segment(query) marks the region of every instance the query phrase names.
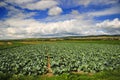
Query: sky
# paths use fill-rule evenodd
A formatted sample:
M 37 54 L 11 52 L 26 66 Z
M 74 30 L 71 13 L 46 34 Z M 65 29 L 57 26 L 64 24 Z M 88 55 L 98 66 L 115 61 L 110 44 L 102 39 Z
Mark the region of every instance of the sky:
M 0 39 L 12 39 L 31 38 L 43 38 L 56 37 L 75 36 L 80 36 L 99 35 L 120 35 L 120 0 L 0 0 Z

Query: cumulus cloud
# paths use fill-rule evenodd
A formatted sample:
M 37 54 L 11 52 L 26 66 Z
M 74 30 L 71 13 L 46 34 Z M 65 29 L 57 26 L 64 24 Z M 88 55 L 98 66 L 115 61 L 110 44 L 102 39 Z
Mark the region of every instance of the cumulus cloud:
M 52 7 L 50 10 L 49 8 L 48 15 L 54 16 L 58 15 L 62 13 L 62 9 L 61 8 L 56 6 L 57 7 Z
M 108 8 L 100 11 L 96 11 L 87 13 L 78 13 L 80 12 L 76 10 L 72 10 L 69 14 L 60 15 L 63 11 L 61 7 L 62 6 L 58 7 L 60 3 L 60 1 L 67 1 L 65 0 L 39 0 L 41 1 L 33 0 L 5 0 L 5 2 L 0 3 L 0 6 L 4 6 L 8 11 L 7 18 L 4 18 L 4 20 L 0 20 L 0 39 L 17 38 L 24 38 L 43 37 L 48 37 L 63 36 L 80 35 L 78 36 L 85 35 L 92 35 L 111 34 L 120 34 L 120 20 L 116 18 L 117 19 L 111 20 L 106 20 L 99 23 L 96 23 L 94 19 L 93 18 L 97 16 L 101 16 L 115 14 L 119 14 L 120 12 L 119 7 L 115 6 L 117 7 Z M 24 9 L 35 10 L 48 10 L 48 15 L 51 15 L 45 18 L 41 19 L 34 19 L 33 16 L 38 13 L 34 12 L 36 11 L 26 12 L 25 11 L 27 10 L 24 10 Z M 91 3 L 97 5 L 95 4 L 101 3 L 101 4 L 105 1 L 109 1 L 107 0 L 101 0 L 93 3 L 91 2 L 96 0 L 87 0 L 84 2 L 85 0 L 75 0 L 74 4 L 75 3 L 78 1 L 80 1 L 79 5 L 83 5 L 86 6 L 90 4 Z M 116 2 L 112 0 L 109 2 L 105 4 L 115 4 Z M 70 0 L 69 3 L 65 3 L 68 7 L 69 5 L 74 0 Z M 16 5 L 17 5 L 21 8 L 17 8 L 15 6 Z M 8 5 L 8 4 L 12 4 L 12 5 Z M 13 4 L 14 4 L 15 4 L 14 7 Z M 103 2 L 100 2 L 101 1 Z
M 89 17 L 85 17 L 87 16 L 84 14 L 80 14 L 78 10 L 72 10 L 69 14 L 59 15 L 53 16 L 49 16 L 43 19 L 38 19 L 42 22 L 54 22 L 63 21 L 75 19 L 83 19 L 81 20 L 87 19 L 87 21 Z M 92 21 L 92 20 L 91 19 L 91 21 Z
M 28 19 L 14 18 L 10 18 L 12 19 L 8 19 L 4 21 L 2 21 L 1 20 L 0 25 L 4 27 L 0 27 L 1 33 L 0 32 L 0 36 L 2 39 L 4 35 L 4 38 L 24 38 L 41 37 L 50 37 L 59 36 L 57 37 L 63 36 L 84 35 L 93 35 L 110 34 L 120 34 L 120 20 L 116 18 L 117 19 L 111 20 L 106 20 L 100 23 L 94 24 L 91 23 L 93 22 L 89 20 L 77 19 L 78 18 L 69 20 L 54 22 L 50 22 L 46 23 L 34 20 L 35 19 Z
M 101 29 L 100 30 L 105 32 L 107 34 L 120 34 L 120 20 L 117 18 L 111 21 L 109 20 L 102 21 L 104 22 L 98 23 L 96 25 L 97 27 Z
M 19 38 L 23 37 L 21 38 L 34 37 L 39 37 L 44 36 L 49 37 L 49 35 L 50 35 L 57 36 L 55 35 L 64 36 L 73 34 L 77 34 L 76 35 L 78 34 L 81 35 L 86 34 L 87 31 L 87 34 L 89 29 L 90 31 L 90 25 L 89 23 L 89 28 L 87 24 L 84 23 L 87 23 L 85 22 L 90 23 L 86 21 L 74 20 L 76 19 L 63 21 L 55 22 L 45 23 L 37 21 L 33 19 L 20 19 L 12 18 L 10 19 L 6 19 L 8 20 L 4 21 L 1 23 L 0 24 L 4 23 L 7 27 L 9 24 L 9 27 L 3 28 L 1 28 L 1 31 L 4 32 L 0 34 L 3 35 L 5 34 L 5 36 L 11 38 L 9 37 L 14 38 Z M 77 23 L 80 21 L 82 23 Z
M 103 28 L 104 27 L 110 28 L 108 27 L 112 28 L 110 27 L 115 28 L 120 28 L 120 20 L 117 18 L 113 20 L 112 21 L 108 20 L 103 21 L 102 23 L 99 23 L 96 25 Z

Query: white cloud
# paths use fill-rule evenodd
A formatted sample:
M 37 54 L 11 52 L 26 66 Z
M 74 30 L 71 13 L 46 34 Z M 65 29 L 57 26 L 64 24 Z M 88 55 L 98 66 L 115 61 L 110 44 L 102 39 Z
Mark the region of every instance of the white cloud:
M 100 23 L 97 23 L 96 25 L 100 30 L 105 32 L 107 34 L 120 34 L 120 21 L 117 17 L 116 19 L 109 21 L 111 20 L 106 20 Z
M 23 8 L 31 10 L 43 10 L 48 9 L 57 5 L 59 4 L 54 0 L 38 0 L 40 1 L 34 0 L 6 0 L 6 2 L 20 7 Z
M 20 10 L 12 6 L 10 6 L 6 8 L 9 10 L 9 11 L 7 15 L 8 16 L 14 18 L 28 18 L 35 15 L 37 13 L 33 12 L 25 13 L 24 10 Z
M 120 12 L 119 6 L 114 7 L 109 8 L 99 11 L 92 12 L 86 13 L 90 16 L 102 16 L 106 15 L 119 14 Z
M 119 0 L 78 0 L 78 4 L 86 6 L 90 5 L 88 4 L 99 5 L 99 4 L 102 5 L 106 5 L 115 4 L 119 2 Z
M 85 20 L 83 19 L 88 20 L 89 20 L 89 17 L 85 17 L 87 16 L 84 14 L 80 14 L 79 11 L 75 10 L 72 10 L 69 14 L 59 15 L 53 16 L 49 16 L 43 19 L 39 19 L 39 21 L 46 22 L 56 22 L 63 21 L 76 19 L 80 19 Z M 91 19 L 91 21 L 92 21 L 92 20 Z
M 103 28 L 103 27 L 106 28 L 120 28 L 120 20 L 117 18 L 111 21 L 109 20 L 106 20 L 102 22 L 97 24 L 98 27 Z
M 53 7 L 57 5 L 57 2 L 54 0 L 43 0 L 41 1 L 29 4 L 24 5 L 24 9 L 25 8 L 33 10 L 43 10 Z
M 120 34 L 120 20 L 118 19 L 110 20 L 106 20 L 100 23 L 95 24 L 97 23 L 92 19 L 96 16 L 100 16 L 107 15 L 116 14 L 120 13 L 119 7 L 115 7 L 106 9 L 104 10 L 92 12 L 80 14 L 79 11 L 75 10 L 72 10 L 71 13 L 63 15 L 58 15 L 61 14 L 63 12 L 62 9 L 63 8 L 57 7 L 58 3 L 56 1 L 58 0 L 43 0 L 39 1 L 27 0 L 7 0 L 9 1 L 8 3 L 19 5 L 19 7 L 28 9 L 33 10 L 43 10 L 48 9 L 48 15 L 52 15 L 46 18 L 42 19 L 43 22 L 39 21 L 41 20 L 36 20 L 31 17 L 37 13 L 33 12 L 26 13 L 25 10 L 19 9 L 13 6 L 8 6 L 7 4 L 3 3 L 0 4 L 2 6 L 4 6 L 9 10 L 8 15 L 10 17 L 3 20 L 0 20 L 0 39 L 11 38 L 20 38 L 39 37 L 60 36 L 79 35 L 91 35 L 110 34 Z M 85 0 L 80 0 L 82 1 L 84 1 L 80 4 L 86 6 L 90 4 L 92 0 L 86 0 L 89 1 L 84 3 Z M 114 2 L 115 1 L 111 2 L 111 1 L 105 4 L 113 4 Z M 94 3 L 92 4 L 96 4 L 98 3 Z M 98 2 L 100 3 L 99 0 Z
M 100 4 L 103 5 L 115 4 L 119 2 L 119 0 L 91 0 L 92 3 L 96 5 Z
M 48 14 L 49 15 L 54 16 L 58 15 L 62 13 L 62 9 L 61 8 L 56 6 L 57 7 L 53 7 L 49 9 Z
M 6 6 L 7 4 L 3 2 L 0 2 L 0 7 Z
M 106 20 L 100 23 L 94 24 L 93 25 L 91 20 L 83 20 L 82 18 L 80 19 L 74 19 L 62 21 L 54 22 L 45 23 L 37 21 L 33 19 L 31 19 L 11 18 L 12 19 L 8 19 L 4 21 L 0 22 L 0 25 L 4 25 L 3 29 L 2 27 L 0 28 L 1 32 L 0 34 L 1 38 L 0 36 L 1 40 L 3 38 L 22 38 L 39 37 L 47 37 L 62 36 L 79 35 L 92 35 L 109 34 L 120 34 L 120 21 L 119 19 L 115 19 L 110 21 L 111 20 Z M 9 24 L 9 27 L 4 27 L 7 26 L 8 26 Z
M 13 3 L 16 4 L 20 5 L 21 4 L 33 2 L 35 0 L 5 0 L 5 2 Z
M 66 0 L 57 0 L 55 1 L 59 1 L 58 2 L 62 7 L 67 8 L 71 8 L 81 5 L 85 7 L 89 6 L 90 5 L 102 5 L 100 6 L 107 5 L 114 5 L 119 4 L 119 0 L 68 0 L 70 1 Z
M 1 23 L 0 24 L 4 23 L 5 24 L 8 26 L 9 24 L 9 27 L 3 28 L 1 28 L 1 31 L 4 32 L 0 34 L 4 35 L 5 34 L 4 38 L 6 35 L 8 39 L 8 37 L 11 38 L 9 37 L 14 38 L 18 38 L 20 37 L 16 37 L 17 35 L 20 36 L 21 39 L 22 34 L 23 36 L 24 34 L 23 38 L 32 37 L 40 37 L 44 35 L 44 37 L 47 36 L 45 37 L 49 37 L 49 35 L 53 35 L 54 36 L 59 34 L 59 36 L 63 36 L 64 34 L 64 36 L 72 34 L 78 34 L 83 35 L 86 31 L 90 30 L 90 23 L 88 28 L 87 24 L 85 24 L 86 22 L 89 23 L 87 21 L 83 21 L 72 19 L 74 20 L 70 20 L 55 22 L 45 23 L 39 22 L 33 19 L 20 19 L 12 18 L 10 19 L 6 19 L 8 20 L 4 21 Z M 80 22 L 80 23 L 77 22 L 81 21 Z
M 55 6 L 59 5 L 65 8 L 66 7 L 70 8 L 71 6 L 75 6 L 73 7 L 80 5 L 87 6 L 91 4 L 96 5 L 100 5 L 98 4 L 105 5 L 110 5 L 114 4 L 114 5 L 119 3 L 119 0 L 68 0 L 70 1 L 66 0 L 5 0 L 6 3 L 8 3 L 18 6 L 22 8 L 24 8 L 32 10 L 43 10 L 48 9 Z M 5 5 L 2 3 L 0 3 L 1 5 Z
M 78 4 L 86 6 L 90 4 L 92 1 L 93 0 L 79 0 Z
M 6 16 L 5 16 L 10 17 L 8 18 L 9 19 L 9 18 L 21 18 L 21 19 L 24 19 L 24 18 L 29 18 L 33 16 L 36 14 L 36 12 L 27 12 L 25 10 L 17 8 L 15 6 L 13 6 L 6 3 L 6 2 L 0 2 L 0 6 L 2 6 L 7 9 L 6 10 L 8 11 Z M 21 3 L 21 2 L 24 2 L 24 0 L 23 1 L 17 0 L 15 2 L 17 2 L 18 1 L 18 3 L 20 2 Z M 8 0 L 12 2 L 14 2 L 14 0 Z M 28 0 L 29 2 L 30 0 Z M 25 1 L 26 3 L 27 1 Z M 31 0 L 32 1 L 32 0 Z

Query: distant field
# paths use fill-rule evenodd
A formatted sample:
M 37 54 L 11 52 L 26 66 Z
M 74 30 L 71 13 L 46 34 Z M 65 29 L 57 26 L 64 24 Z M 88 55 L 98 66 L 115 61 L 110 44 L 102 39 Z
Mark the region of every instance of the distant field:
M 26 78 L 25 80 L 29 79 L 30 80 L 42 79 L 45 80 L 49 79 L 54 80 L 61 80 L 62 78 L 66 80 L 70 80 L 70 76 L 72 80 L 78 80 L 78 78 L 81 80 L 88 80 L 86 79 L 93 80 L 119 80 L 120 78 L 120 73 L 119 75 L 120 69 L 119 71 L 120 65 L 120 41 L 118 40 L 100 40 L 88 41 L 90 40 L 84 41 L 74 41 L 68 40 L 70 41 L 63 41 L 65 40 L 61 41 L 14 41 L 0 42 L 0 80 L 8 78 L 11 79 L 18 78 L 16 79 L 22 78 Z M 45 77 L 47 76 L 52 76 L 50 77 Z M 109 79 L 108 76 L 111 76 Z

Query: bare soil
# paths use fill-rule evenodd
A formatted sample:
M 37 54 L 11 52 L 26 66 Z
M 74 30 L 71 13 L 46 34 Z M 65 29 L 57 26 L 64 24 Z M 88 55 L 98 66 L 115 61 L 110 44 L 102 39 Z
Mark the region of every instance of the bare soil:
M 4 45 L 4 42 L 0 42 L 0 45 Z

